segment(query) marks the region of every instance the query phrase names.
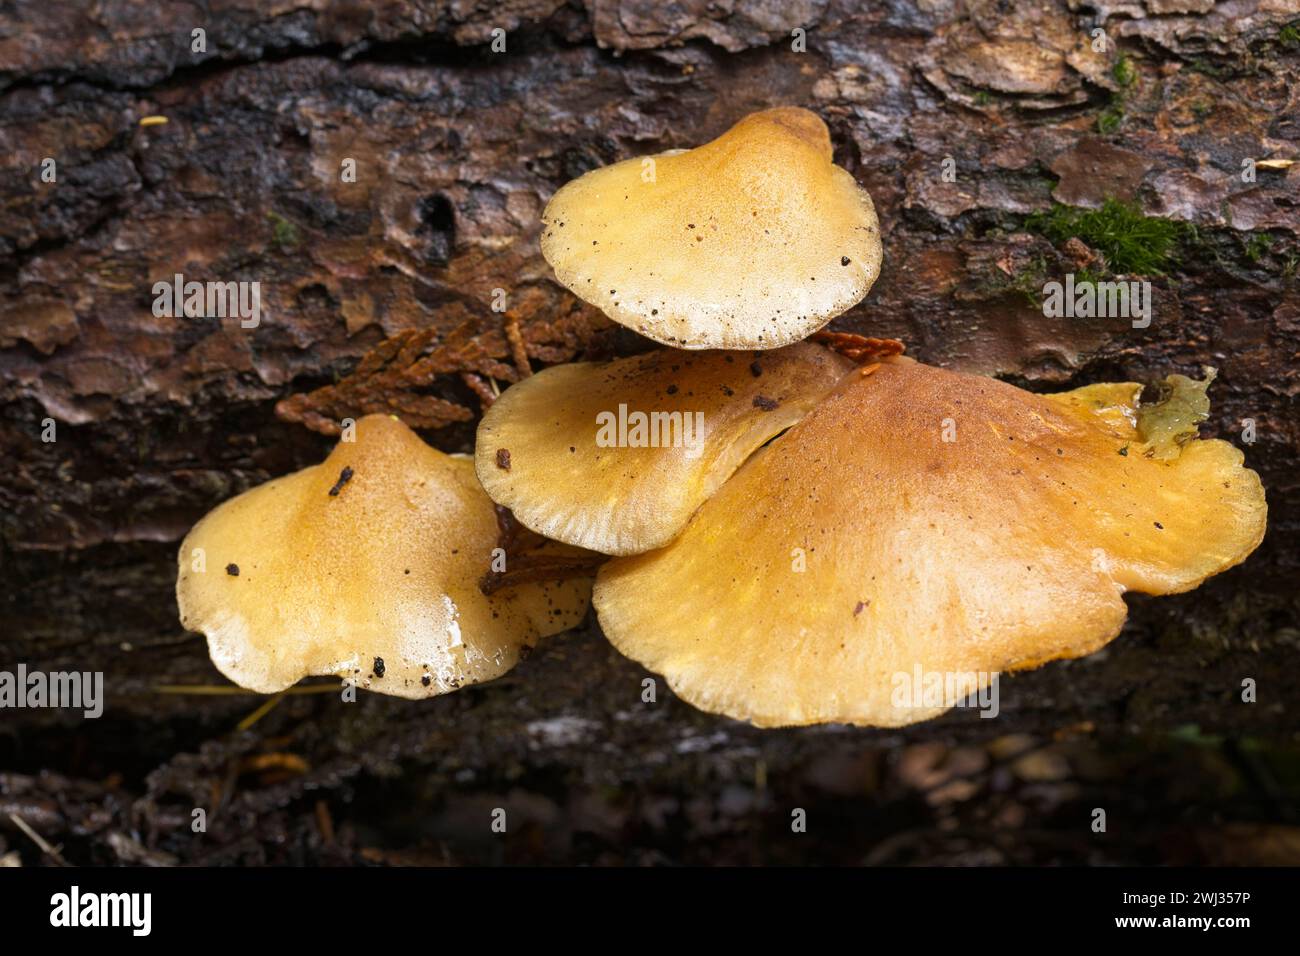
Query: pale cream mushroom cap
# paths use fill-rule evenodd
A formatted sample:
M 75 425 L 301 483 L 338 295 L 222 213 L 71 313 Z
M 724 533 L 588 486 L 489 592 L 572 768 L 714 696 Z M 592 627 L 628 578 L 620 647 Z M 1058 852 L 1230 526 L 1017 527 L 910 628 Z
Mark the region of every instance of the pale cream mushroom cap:
M 681 530 L 697 508 L 761 445 L 800 419 L 855 366 L 851 361 L 819 345 L 800 343 L 767 353 L 714 351 L 692 352 L 665 349 L 604 363 L 575 363 L 552 367 L 508 388 L 483 417 L 476 440 L 476 471 L 487 493 L 530 529 L 556 540 L 608 554 L 632 554 L 662 546 Z
M 847 171 L 833 164 L 828 128 L 815 114 L 801 108 L 783 107 L 748 115 L 716 140 L 694 149 L 631 159 L 592 171 L 560 188 L 544 211 L 541 250 L 562 284 L 618 322 L 662 344 L 680 348 L 771 349 L 802 340 L 866 296 L 881 267 L 879 226 L 870 196 Z
M 684 531 L 663 550 L 610 561 L 599 572 L 593 600 L 606 635 L 620 651 L 666 677 L 676 693 L 697 707 L 766 726 L 843 722 L 874 726 L 902 726 L 943 713 L 952 701 L 914 693 L 926 680 L 968 677 L 967 691 L 989 683 L 992 674 L 1092 653 L 1117 635 L 1126 616 L 1125 590 L 1162 594 L 1183 591 L 1242 560 L 1261 542 L 1267 520 L 1263 489 L 1237 448 L 1220 440 L 1188 440 L 1170 459 L 1157 458 L 1136 430 L 1138 385 L 1101 385 L 1053 396 L 1034 395 L 1007 384 L 895 359 L 855 375 L 793 428 L 757 454 L 700 508 Z
M 424 698 L 502 675 L 536 639 L 576 626 L 586 612 L 590 580 L 521 584 L 484 597 L 477 584 L 489 570 L 499 535 L 494 506 L 479 486 L 469 458 L 449 456 L 425 444 L 409 428 L 390 416 L 370 415 L 357 422 L 354 442 L 341 441 L 324 463 L 268 482 L 220 505 L 193 528 L 180 548 L 177 596 L 183 625 L 207 636 L 211 658 L 221 672 L 241 686 L 264 693 L 281 691 L 308 675 L 338 675 L 373 691 L 408 698 Z M 204 570 L 194 570 L 200 554 Z

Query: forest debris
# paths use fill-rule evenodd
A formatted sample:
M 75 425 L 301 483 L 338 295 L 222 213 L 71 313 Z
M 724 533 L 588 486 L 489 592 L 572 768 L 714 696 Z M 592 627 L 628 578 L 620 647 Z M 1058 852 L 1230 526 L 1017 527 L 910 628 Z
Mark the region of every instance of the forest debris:
M 518 314 L 507 312 L 504 324 L 505 334 L 509 343 L 513 360 L 521 378 L 529 377 L 532 373 L 526 346 L 520 327 Z
M 903 354 L 907 348 L 901 340 L 868 337 L 853 333 L 822 331 L 810 336 L 811 340 L 819 343 L 844 356 L 860 363 L 865 363 Z
M 343 488 L 351 479 L 354 473 L 353 469 L 349 465 L 341 469 L 339 477 L 335 484 L 329 489 L 328 494 L 331 497 L 337 497 Z
M 508 313 L 502 330 L 487 328 L 479 317 L 470 317 L 448 332 L 435 328 L 405 330 L 385 339 L 363 357 L 353 372 L 337 383 L 279 401 L 275 411 L 282 420 L 299 423 L 324 435 L 339 436 L 342 419 L 377 413 L 395 415 L 413 429 L 433 430 L 475 418 L 475 412 L 459 402 L 428 393 L 445 383 L 443 377 L 456 377 L 473 391 L 487 407 L 496 396 L 486 380 L 517 381 L 531 374 L 530 359 L 551 363 L 567 361 L 591 346 L 596 332 L 591 309 L 573 302 L 568 311 L 549 321 L 535 318 L 528 324 L 529 336 L 522 330 L 521 319 L 541 313 L 549 298 L 537 292 L 521 294 L 519 306 Z
M 317 799 L 314 810 L 318 828 L 322 839 L 327 844 L 333 844 L 335 840 L 335 830 L 332 816 L 326 801 Z
M 1208 388 L 1217 376 L 1217 369 L 1205 365 L 1203 369 L 1204 380 L 1198 380 L 1179 374 L 1168 375 L 1158 386 L 1159 397 L 1156 401 L 1142 404 L 1138 410 L 1138 428 L 1143 440 L 1149 444 L 1148 457 L 1163 459 L 1176 457 L 1184 444 L 1198 437 L 1198 426 L 1208 418 L 1210 409 Z
M 481 406 L 484 411 L 494 403 L 500 393 L 494 391 L 485 379 L 473 372 L 461 372 L 461 378 L 465 385 L 471 389 L 480 399 Z
M 233 685 L 193 685 L 157 685 L 153 688 L 156 693 L 167 694 L 206 696 L 222 696 L 226 695 L 245 696 L 265 696 L 257 692 Z M 339 690 L 335 683 L 297 685 L 280 693 L 288 695 L 296 695 L 322 693 L 334 693 Z
M 240 721 L 236 727 L 237 731 L 244 731 L 249 729 L 253 726 L 263 717 L 278 705 L 284 697 L 284 691 L 269 698 L 251 713 Z
M 168 867 L 177 865 L 179 861 L 173 854 L 148 848 L 137 840 L 118 830 L 112 830 L 107 833 L 105 839 L 111 849 L 122 863 L 132 863 L 155 867 Z
M 58 866 L 70 866 L 62 856 L 59 849 L 50 844 L 36 831 L 32 828 L 17 814 L 10 812 L 9 819 L 25 834 Z
M 283 771 L 295 774 L 306 773 L 310 768 L 306 760 L 297 754 L 282 752 L 277 753 L 251 754 L 242 758 L 239 764 L 239 773 L 260 773 L 273 770 Z

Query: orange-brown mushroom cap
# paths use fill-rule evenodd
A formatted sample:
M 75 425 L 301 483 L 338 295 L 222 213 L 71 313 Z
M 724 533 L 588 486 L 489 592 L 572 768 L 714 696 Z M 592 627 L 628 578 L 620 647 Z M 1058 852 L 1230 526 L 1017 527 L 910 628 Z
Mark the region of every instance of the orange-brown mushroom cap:
M 853 368 L 852 362 L 818 344 L 800 343 L 767 353 L 713 351 L 685 353 L 667 348 L 606 363 L 576 363 L 553 367 L 511 386 L 485 414 L 477 433 L 476 471 L 488 494 L 532 530 L 556 540 L 608 554 L 632 554 L 662 546 L 680 531 L 693 513 L 758 447 L 801 418 Z
M 606 635 L 624 654 L 665 675 L 676 692 L 697 707 L 768 726 L 839 722 L 878 726 L 901 726 L 937 715 L 954 703 L 910 696 L 913 674 L 967 677 L 968 690 L 989 683 L 993 674 L 1093 652 L 1116 636 L 1126 615 L 1125 590 L 1162 594 L 1182 591 L 1243 560 L 1261 541 L 1267 516 L 1262 486 L 1234 446 L 1219 440 L 1189 440 L 1169 459 L 1158 458 L 1136 429 L 1138 385 L 1102 385 L 1044 397 L 1002 383 L 895 359 L 849 376 L 844 385 L 789 431 L 757 454 L 699 510 L 683 532 L 666 549 L 608 562 L 599 573 L 593 600 Z
M 801 340 L 864 297 L 879 274 L 881 259 L 879 228 L 871 199 L 848 172 L 834 164 L 827 127 L 813 112 L 785 106 L 748 115 L 720 137 L 698 148 L 627 160 L 588 173 L 558 190 L 543 213 L 542 251 L 562 284 L 621 324 L 663 344 L 681 348 L 770 349 Z
M 265 483 L 219 506 L 193 528 L 180 548 L 177 596 L 183 625 L 207 635 L 211 658 L 221 672 L 240 685 L 264 693 L 283 690 L 308 675 L 338 675 L 377 692 L 408 698 L 427 697 L 500 676 L 539 638 L 576 625 L 585 613 L 591 585 L 588 580 L 522 584 L 485 597 L 478 582 L 491 568 L 498 535 L 495 507 L 479 487 L 470 459 L 449 456 L 430 447 L 393 417 L 372 414 L 356 423 L 355 441 L 341 441 L 324 463 Z

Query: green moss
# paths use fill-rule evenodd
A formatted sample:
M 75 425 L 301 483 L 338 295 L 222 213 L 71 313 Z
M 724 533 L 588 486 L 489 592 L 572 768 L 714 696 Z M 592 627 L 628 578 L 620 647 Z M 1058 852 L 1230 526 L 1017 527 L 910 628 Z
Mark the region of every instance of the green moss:
M 1121 274 L 1157 275 L 1164 274 L 1176 257 L 1176 248 L 1185 231 L 1182 225 L 1171 220 L 1144 216 L 1136 205 L 1109 197 L 1099 209 L 1085 209 L 1056 204 L 1050 211 L 1031 215 L 1025 221 L 1026 229 L 1043 235 L 1058 244 L 1075 237 L 1103 255 L 1109 272 Z
M 1260 233 L 1250 233 L 1244 240 L 1244 253 L 1248 261 L 1252 263 L 1257 263 L 1268 254 L 1274 243 L 1274 237 L 1268 233 L 1258 232 Z
M 1105 276 L 1100 272 L 1095 271 L 1089 268 L 1084 268 L 1075 271 L 1075 279 L 1076 285 L 1087 283 L 1094 284 L 1102 280 Z
M 999 269 L 990 270 L 992 274 L 988 279 L 980 284 L 980 291 L 986 295 L 997 296 L 1009 293 L 1015 293 L 1022 297 L 1028 305 L 1038 309 L 1041 305 L 1041 290 L 1048 277 L 1047 262 L 1043 256 L 1036 256 L 1017 272 L 1009 276 Z
M 973 102 L 979 106 L 985 106 L 993 103 L 993 98 L 991 94 L 984 90 L 980 90 L 973 95 Z
M 1187 61 L 1187 67 L 1193 71 L 1217 80 L 1226 80 L 1232 77 L 1231 71 L 1225 67 L 1219 65 L 1205 57 L 1194 57 Z
M 1125 54 L 1120 54 L 1110 71 L 1112 77 L 1120 89 L 1112 94 L 1108 104 L 1099 115 L 1097 119 L 1097 131 L 1103 135 L 1109 135 L 1119 130 L 1123 124 L 1126 113 L 1125 93 L 1137 81 L 1137 72 L 1130 59 Z
M 1036 307 L 1040 306 L 1041 290 L 1046 281 L 1046 263 L 1041 259 L 1036 261 L 1031 267 L 1011 276 L 1007 284 L 1009 289 L 1021 295 L 1029 305 Z
M 301 235 L 297 226 L 285 218 L 274 212 L 268 212 L 267 217 L 272 225 L 272 245 L 279 250 L 292 250 L 301 244 Z
M 1300 19 L 1287 24 L 1280 29 L 1277 37 L 1278 41 L 1282 46 L 1290 48 L 1300 46 Z
M 1111 74 L 1116 83 L 1122 88 L 1131 87 L 1138 77 L 1136 71 L 1128 57 L 1121 53 L 1111 70 Z
M 1099 115 L 1097 121 L 1097 131 L 1103 135 L 1109 135 L 1117 131 L 1123 124 L 1125 113 L 1123 97 L 1117 94 L 1111 96 L 1110 104 Z

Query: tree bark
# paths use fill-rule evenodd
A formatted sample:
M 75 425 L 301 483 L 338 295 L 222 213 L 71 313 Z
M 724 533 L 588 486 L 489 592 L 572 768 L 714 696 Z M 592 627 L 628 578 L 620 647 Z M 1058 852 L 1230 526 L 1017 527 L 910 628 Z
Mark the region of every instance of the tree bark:
M 837 849 L 753 849 L 754 813 L 858 784 L 881 805 L 913 807 L 894 781 L 909 747 L 988 753 L 1011 735 L 1085 754 L 1198 726 L 1203 734 L 1294 751 L 1300 724 L 1296 695 L 1300 301 L 1297 285 L 1300 159 L 1300 14 L 1288 0 L 1078 2 L 654 3 L 643 0 L 508 0 L 498 5 L 408 0 L 86 6 L 22 0 L 0 7 L 0 456 L 0 558 L 5 587 L 0 666 L 105 672 L 107 714 L 87 723 L 62 710 L 4 711 L 0 723 L 0 840 L 22 841 L 2 810 L 19 812 L 81 862 L 307 862 L 417 859 L 489 860 L 504 852 L 465 836 L 458 822 L 503 799 L 536 825 L 534 843 L 512 843 L 507 859 L 701 859 L 688 843 L 644 850 L 655 800 L 671 802 L 686 834 L 736 836 L 714 858 L 805 859 Z M 899 732 L 821 728 L 764 732 L 690 709 L 660 684 L 657 704 L 641 703 L 643 670 L 611 649 L 594 624 L 552 641 L 503 680 L 419 704 L 369 696 L 342 708 L 335 694 L 289 697 L 247 731 L 230 730 L 258 698 L 159 693 L 159 685 L 222 684 L 200 639 L 179 627 L 173 595 L 176 544 L 195 520 L 232 494 L 325 457 L 330 440 L 276 417 L 276 402 L 344 377 L 366 351 L 402 330 L 481 327 L 508 357 L 492 302 L 498 288 L 518 304 L 529 349 L 552 360 L 639 347 L 596 317 L 560 342 L 552 320 L 580 308 L 554 281 L 538 250 L 539 213 L 556 187 L 598 164 L 710 140 L 747 112 L 779 104 L 806 105 L 830 124 L 837 159 L 871 191 L 881 220 L 886 262 L 875 289 L 831 328 L 904 340 L 914 358 L 1047 390 L 1219 368 L 1206 434 L 1240 443 L 1269 493 L 1270 533 L 1250 561 L 1184 596 L 1131 600 L 1130 625 L 1104 653 L 1004 680 L 1001 718 L 984 722 L 966 710 Z M 1095 208 L 1111 196 L 1183 225 L 1176 262 L 1156 277 L 1152 322 L 1045 318 L 1031 286 L 1095 253 L 1041 235 L 1028 217 L 1054 202 Z M 261 282 L 263 322 L 154 316 L 152 285 L 180 273 L 188 279 Z M 478 400 L 457 375 L 440 375 L 427 392 L 467 411 L 462 420 L 425 435 L 448 452 L 470 448 Z M 378 831 L 364 809 L 386 791 L 439 808 L 421 823 Z M 1249 822 L 1277 822 L 1278 786 L 1205 809 Z M 1151 831 L 1109 859 L 1140 860 L 1165 845 L 1159 805 L 1149 805 Z M 721 809 L 691 810 L 694 794 L 748 793 L 742 828 Z M 861 860 L 889 829 L 855 829 L 845 852 Z M 1092 850 L 1042 839 L 1036 859 L 1076 859 Z M 915 850 L 923 859 L 963 858 L 943 840 Z M 213 811 L 208 834 L 190 832 L 191 807 Z M 911 808 L 890 825 L 930 826 L 934 817 Z M 636 812 L 620 797 L 589 807 L 609 787 L 635 794 Z M 1242 679 L 1258 682 L 1259 703 L 1240 703 Z M 348 829 L 326 838 L 331 807 Z M 576 832 L 599 833 L 604 849 L 592 850 Z

